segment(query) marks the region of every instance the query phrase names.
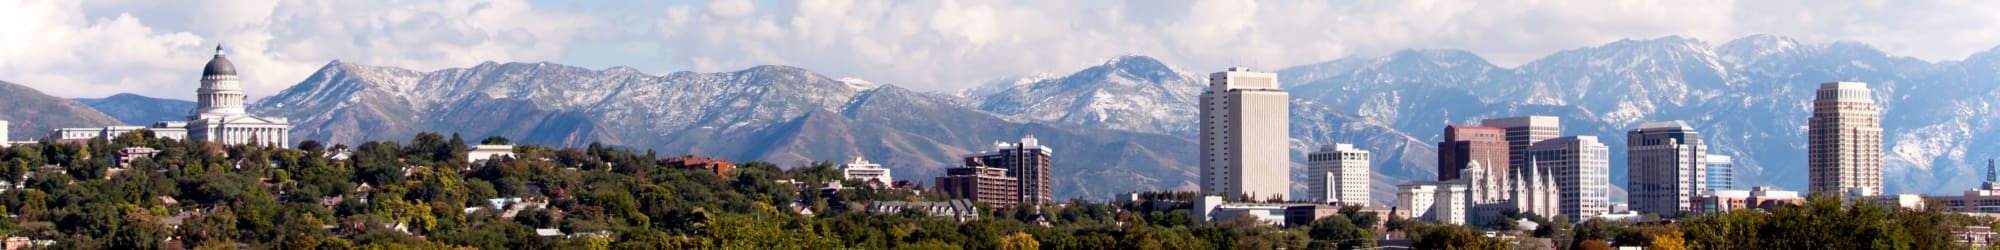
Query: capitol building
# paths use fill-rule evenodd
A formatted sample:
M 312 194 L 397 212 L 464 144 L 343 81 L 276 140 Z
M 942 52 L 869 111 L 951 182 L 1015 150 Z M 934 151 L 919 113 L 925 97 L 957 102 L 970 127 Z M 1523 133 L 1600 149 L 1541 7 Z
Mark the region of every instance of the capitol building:
M 241 88 L 235 66 L 225 57 L 222 46 L 217 46 L 215 55 L 204 67 L 197 92 L 198 104 L 185 121 L 161 121 L 146 127 L 134 126 L 115 126 L 100 128 L 61 128 L 51 132 L 50 140 L 74 140 L 101 137 L 110 138 L 142 129 L 153 131 L 156 137 L 172 139 L 188 139 L 221 143 L 227 145 L 262 144 L 283 147 L 288 146 L 290 123 L 284 118 L 254 116 L 246 112 L 245 95 Z

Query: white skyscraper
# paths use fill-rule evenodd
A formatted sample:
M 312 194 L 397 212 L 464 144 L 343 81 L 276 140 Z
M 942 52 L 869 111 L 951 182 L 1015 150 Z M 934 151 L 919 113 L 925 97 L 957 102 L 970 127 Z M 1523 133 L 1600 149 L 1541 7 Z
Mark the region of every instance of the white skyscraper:
M 1834 82 L 1821 84 L 1816 93 L 1813 105 L 1813 114 L 1808 120 L 1810 192 L 1839 195 L 1855 194 L 1863 196 L 1881 195 L 1882 189 L 1882 130 L 1880 126 L 1880 114 L 1872 98 L 1872 92 L 1864 82 Z
M 1200 135 L 1202 167 L 1200 174 L 1200 191 L 1205 194 L 1221 194 L 1240 199 L 1247 195 L 1259 200 L 1270 198 L 1288 199 L 1289 195 L 1289 101 L 1288 94 L 1280 89 L 1274 73 L 1251 72 L 1247 68 L 1235 67 L 1223 72 L 1212 73 L 1210 77 L 1210 89 L 1202 94 Z
M 1608 147 L 1598 141 L 1596 136 L 1568 136 L 1538 142 L 1528 147 L 1528 157 L 1533 162 L 1529 166 L 1537 168 L 1554 177 L 1560 199 L 1558 205 L 1560 214 L 1568 216 L 1574 221 L 1584 217 L 1602 214 L 1609 212 L 1609 156 Z
M 1693 211 L 1691 201 L 1706 189 L 1708 159 L 1707 148 L 1700 134 L 1684 121 L 1644 122 L 1638 128 L 1628 132 L 1628 172 L 1628 200 L 1632 210 L 1644 213 L 1651 213 L 1670 218 Z
M 1357 149 L 1350 144 L 1336 144 L 1323 147 L 1308 155 L 1308 195 L 1307 200 L 1323 202 L 1337 202 L 1344 204 L 1367 205 L 1369 201 L 1370 151 Z

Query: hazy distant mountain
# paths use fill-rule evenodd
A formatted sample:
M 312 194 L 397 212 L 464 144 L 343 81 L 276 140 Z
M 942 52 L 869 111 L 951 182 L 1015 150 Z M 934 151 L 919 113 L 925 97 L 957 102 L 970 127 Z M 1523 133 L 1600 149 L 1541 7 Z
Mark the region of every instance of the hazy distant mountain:
M 128 93 L 121 93 L 103 98 L 78 98 L 73 100 L 112 117 L 126 124 L 140 126 L 145 126 L 161 121 L 185 121 L 197 104 L 191 101 L 147 97 Z
M 35 140 L 46 136 L 53 128 L 74 127 L 100 127 L 121 124 L 118 120 L 71 100 L 50 96 L 31 88 L 10 82 L 0 81 L 0 108 L 0 119 L 9 121 L 9 140 L 20 141 Z
M 1196 138 L 1199 95 L 1208 87 L 1204 73 L 1182 71 L 1152 58 L 1143 56 L 1122 56 L 1066 76 L 1037 78 L 1031 81 L 1000 81 L 973 89 L 988 89 L 984 91 L 960 91 L 964 93 L 984 92 L 989 94 L 972 97 L 977 108 L 1016 119 L 1065 125 L 1167 134 L 1191 140 Z M 1304 154 L 1328 143 L 1353 143 L 1372 150 L 1378 183 L 1374 188 L 1374 200 L 1385 205 L 1393 196 L 1393 184 L 1435 176 L 1435 146 L 1392 128 L 1388 124 L 1354 115 L 1352 111 L 1335 109 L 1295 96 L 1291 110 L 1291 124 L 1293 139 L 1294 176 L 1303 176 Z M 1304 191 L 1305 185 L 1302 178 L 1295 178 L 1293 190 Z M 1196 151 L 1196 144 L 1175 145 Z
M 1819 83 L 1831 81 L 1868 81 L 1884 111 L 1888 160 L 1887 192 L 1954 193 L 1974 186 L 1983 172 L 1974 166 L 1997 154 L 1994 105 L 2000 101 L 2000 53 L 1982 52 L 1965 60 L 1933 63 L 1905 57 L 1895 57 L 1858 43 L 1803 44 L 1789 38 L 1759 34 L 1718 45 L 1680 37 L 1620 41 L 1601 46 L 1562 51 L 1516 68 L 1500 68 L 1468 52 L 1451 50 L 1407 51 L 1377 58 L 1351 58 L 1281 70 L 1281 81 L 1292 84 L 1293 94 L 1382 121 L 1425 140 L 1437 141 L 1445 123 L 1472 124 L 1482 118 L 1538 114 L 1563 116 L 1566 134 L 1601 136 L 1613 148 L 1613 184 L 1625 184 L 1624 132 L 1643 121 L 1687 119 L 1709 139 L 1713 152 L 1737 155 L 1739 186 L 1773 184 L 1800 191 L 1806 186 L 1804 122 L 1809 115 L 1811 92 Z
M 594 142 L 657 150 L 664 155 L 697 154 L 740 160 L 763 160 L 793 166 L 816 160 L 843 160 L 862 155 L 895 170 L 896 178 L 927 182 L 955 163 L 958 156 L 991 147 L 993 141 L 1012 141 L 1031 134 L 1057 150 L 1059 197 L 1102 197 L 1107 193 L 1192 186 L 1194 149 L 1189 140 L 1165 135 L 1013 122 L 955 104 L 954 97 L 870 84 L 856 79 L 834 80 L 803 69 L 780 66 L 761 66 L 734 72 L 649 75 L 626 68 L 595 70 L 545 63 L 497 63 L 427 72 L 335 62 L 328 65 L 302 83 L 253 105 L 255 112 L 292 118 L 294 138 L 347 144 L 369 140 L 402 140 L 419 131 L 453 132 L 472 137 L 500 135 L 529 143 L 576 146 Z

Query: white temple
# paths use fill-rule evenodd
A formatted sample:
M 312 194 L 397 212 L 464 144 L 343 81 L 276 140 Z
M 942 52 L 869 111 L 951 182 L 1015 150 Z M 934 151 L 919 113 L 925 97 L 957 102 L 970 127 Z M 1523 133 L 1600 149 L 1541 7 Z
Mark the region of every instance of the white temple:
M 127 126 L 114 126 L 102 128 L 62 128 L 51 131 L 50 140 L 73 140 L 100 137 L 110 138 L 141 129 L 153 130 L 155 137 L 171 139 L 190 139 L 221 143 L 227 145 L 260 144 L 287 147 L 290 141 L 289 134 L 290 125 L 286 118 L 261 117 L 248 114 L 245 108 L 245 95 L 241 89 L 235 67 L 224 56 L 223 48 L 218 45 L 215 56 L 206 64 L 197 91 L 198 105 L 186 121 L 161 121 L 149 127 Z
M 1517 172 L 1516 176 L 1509 177 L 1502 175 L 1489 175 L 1479 163 L 1474 161 L 1461 171 L 1461 180 L 1467 184 L 1467 203 L 1473 211 L 1469 222 L 1482 224 L 1496 218 L 1505 209 L 1514 209 L 1522 214 L 1533 213 L 1547 218 L 1557 215 L 1560 198 L 1552 176 L 1541 173 L 1536 165 L 1530 160 L 1528 170 Z

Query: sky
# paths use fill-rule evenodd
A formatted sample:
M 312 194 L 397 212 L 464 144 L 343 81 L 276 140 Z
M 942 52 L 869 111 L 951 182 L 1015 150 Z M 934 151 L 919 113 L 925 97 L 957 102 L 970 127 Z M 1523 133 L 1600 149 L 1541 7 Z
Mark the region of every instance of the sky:
M 599 69 L 624 65 L 657 75 L 680 71 L 719 72 L 769 64 L 798 66 L 833 77 L 850 77 L 926 91 L 950 91 L 1005 77 L 1041 73 L 1066 74 L 1120 55 L 1147 55 L 1192 71 L 1240 66 L 1266 71 L 1354 56 L 1378 56 L 1404 49 L 1466 49 L 1509 68 L 1560 50 L 1594 46 L 1618 40 L 1678 35 L 1718 44 L 1752 34 L 1776 34 L 1814 43 L 1849 41 L 1866 43 L 1893 54 L 1933 61 L 1957 60 L 2000 44 L 2000 0 L 1940 1 L 1673 0 L 1669 1 L 1521 0 L 1458 1 L 1438 0 L 1257 1 L 1253 0 L 1006 0 L 995 1 L 753 0 L 670 1 L 450 0 L 0 0 L 0 80 L 23 84 L 60 97 L 100 97 L 122 93 L 191 100 L 201 68 L 218 44 L 225 45 L 251 98 L 267 97 L 303 80 L 330 61 L 429 70 L 471 66 L 484 62 L 551 62 Z

